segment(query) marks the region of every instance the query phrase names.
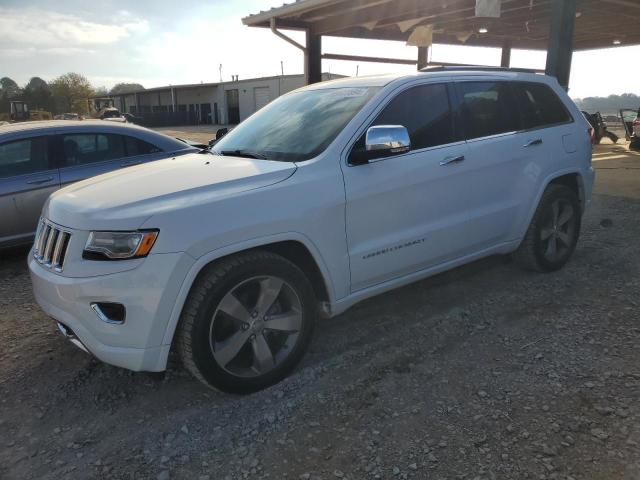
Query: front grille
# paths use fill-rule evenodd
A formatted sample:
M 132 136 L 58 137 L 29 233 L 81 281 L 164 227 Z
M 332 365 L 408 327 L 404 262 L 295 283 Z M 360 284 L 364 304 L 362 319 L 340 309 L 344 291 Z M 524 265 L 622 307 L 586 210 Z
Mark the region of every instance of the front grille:
M 41 220 L 37 231 L 34 246 L 34 258 L 43 266 L 59 272 L 63 271 L 64 262 L 70 238 L 71 238 L 71 233 L 45 220 Z

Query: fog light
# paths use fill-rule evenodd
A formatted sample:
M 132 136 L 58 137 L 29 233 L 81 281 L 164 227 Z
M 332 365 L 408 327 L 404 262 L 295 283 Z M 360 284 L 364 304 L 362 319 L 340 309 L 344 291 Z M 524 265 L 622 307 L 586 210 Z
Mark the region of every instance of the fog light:
M 91 303 L 91 307 L 99 318 L 106 323 L 113 324 L 122 324 L 125 322 L 126 312 L 124 305 L 118 303 L 102 302 L 95 303 Z

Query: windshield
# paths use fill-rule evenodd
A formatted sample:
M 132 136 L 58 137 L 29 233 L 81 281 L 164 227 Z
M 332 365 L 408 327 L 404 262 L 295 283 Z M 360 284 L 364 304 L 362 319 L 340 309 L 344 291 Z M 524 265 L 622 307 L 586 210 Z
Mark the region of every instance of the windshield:
M 212 151 L 219 154 L 244 155 L 283 161 L 298 161 L 307 160 L 316 156 L 326 149 L 344 127 L 380 88 L 368 87 L 366 88 L 343 88 L 311 90 L 296 92 L 279 98 L 257 112 L 226 135 L 216 144 Z

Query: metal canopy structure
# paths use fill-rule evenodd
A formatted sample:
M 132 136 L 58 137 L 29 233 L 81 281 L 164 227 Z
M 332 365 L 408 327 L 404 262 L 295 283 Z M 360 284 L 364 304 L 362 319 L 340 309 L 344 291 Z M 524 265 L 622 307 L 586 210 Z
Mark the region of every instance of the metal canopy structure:
M 476 17 L 476 0 L 300 0 L 243 18 L 244 25 L 270 28 L 277 34 L 294 44 L 305 52 L 305 72 L 309 84 L 319 80 L 321 58 L 332 59 L 417 64 L 419 68 L 427 65 L 427 48 L 420 47 L 416 61 L 321 53 L 321 36 L 406 41 L 417 27 L 428 26 L 433 30 L 433 43 L 503 48 L 502 66 L 509 66 L 511 48 L 547 50 L 547 73 L 556 76 L 562 85 L 568 85 L 572 51 L 640 44 L 640 0 L 502 0 L 500 16 L 496 18 Z M 299 45 L 280 32 L 279 28 L 305 30 L 307 46 Z

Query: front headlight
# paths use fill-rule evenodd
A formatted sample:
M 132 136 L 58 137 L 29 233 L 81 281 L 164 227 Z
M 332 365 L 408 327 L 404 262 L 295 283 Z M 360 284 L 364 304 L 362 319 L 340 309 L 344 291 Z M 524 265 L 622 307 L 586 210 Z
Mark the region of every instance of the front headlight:
M 90 233 L 82 257 L 95 260 L 104 259 L 116 260 L 121 259 L 139 258 L 147 256 L 152 248 L 159 233 L 156 229 L 148 231 L 122 232 L 95 231 Z

